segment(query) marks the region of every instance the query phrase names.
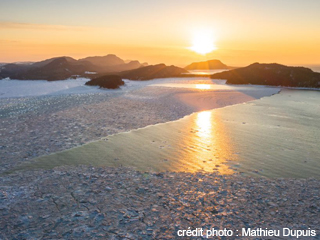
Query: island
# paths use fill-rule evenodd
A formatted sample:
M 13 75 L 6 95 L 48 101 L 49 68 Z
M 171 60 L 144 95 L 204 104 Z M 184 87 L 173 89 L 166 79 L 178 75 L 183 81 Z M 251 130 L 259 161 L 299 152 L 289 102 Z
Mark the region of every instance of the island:
M 164 64 L 158 64 L 156 65 L 152 65 L 144 67 L 140 67 L 140 68 L 128 71 L 126 71 L 119 73 L 120 76 L 125 79 L 134 80 L 149 80 L 157 78 L 183 77 L 183 74 L 188 73 L 188 71 L 182 68 L 171 65 L 172 66 L 167 66 Z
M 185 69 L 174 66 L 168 66 L 162 63 L 155 65 L 148 65 L 146 62 L 141 64 L 138 60 L 125 61 L 113 54 L 110 54 L 105 56 L 101 56 L 89 57 L 77 60 L 66 56 L 48 59 L 38 62 L 25 64 L 17 63 L 6 64 L 0 67 L 0 79 L 8 78 L 20 80 L 41 80 L 54 81 L 80 77 L 95 78 L 108 75 L 117 75 L 124 79 L 137 80 L 149 80 L 157 78 L 182 77 L 187 77 L 182 75 L 189 72 Z
M 275 63 L 269 64 L 254 63 L 246 67 L 231 70 L 213 74 L 211 77 L 213 79 L 226 79 L 228 84 L 248 84 L 263 85 L 280 86 L 293 87 L 316 88 L 320 88 L 320 73 L 314 72 L 311 69 L 303 67 L 297 67 L 287 66 Z
M 137 59 L 126 63 L 125 61 L 113 54 L 109 54 L 105 56 L 99 56 L 89 57 L 77 60 L 73 58 L 65 56 L 52 58 L 37 62 L 31 63 L 11 63 L 0 66 L 0 79 L 7 78 L 22 80 L 46 80 L 50 81 L 63 80 L 70 78 L 85 77 L 97 77 L 103 75 L 121 72 L 130 70 L 145 66 L 147 63 L 141 64 Z
M 96 78 L 95 78 L 85 83 L 85 85 L 94 86 L 99 86 L 100 88 L 115 89 L 119 88 L 120 86 L 124 85 L 124 81 L 122 80 L 120 76 L 116 75 L 106 75 Z
M 219 60 L 213 59 L 215 60 L 211 60 L 200 62 L 195 62 L 190 64 L 185 67 L 186 70 L 207 70 L 224 69 L 231 69 L 232 67 L 226 65 Z

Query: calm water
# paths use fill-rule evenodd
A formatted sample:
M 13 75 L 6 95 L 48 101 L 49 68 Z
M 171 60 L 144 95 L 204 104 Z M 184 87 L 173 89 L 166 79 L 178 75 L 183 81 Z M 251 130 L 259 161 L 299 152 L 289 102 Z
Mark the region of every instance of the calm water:
M 141 170 L 164 171 L 217 171 L 224 174 L 231 174 L 235 172 L 241 172 L 252 175 L 261 175 L 269 177 L 313 177 L 320 178 L 320 92 L 303 90 L 284 90 L 279 94 L 246 103 L 208 111 L 196 113 L 177 121 L 161 124 L 111 136 L 105 139 L 66 151 L 39 158 L 34 164 L 22 166 L 23 169 L 30 168 L 48 168 L 60 165 L 88 164 L 100 166 L 132 166 Z

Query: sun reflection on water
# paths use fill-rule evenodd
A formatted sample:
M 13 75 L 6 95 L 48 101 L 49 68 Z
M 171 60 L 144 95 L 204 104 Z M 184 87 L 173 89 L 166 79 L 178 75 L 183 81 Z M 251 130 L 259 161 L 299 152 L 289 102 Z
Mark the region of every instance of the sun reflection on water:
M 194 86 L 198 89 L 202 89 L 205 90 L 210 89 L 213 87 L 209 84 L 197 84 Z
M 209 138 L 211 137 L 212 127 L 212 119 L 211 121 L 212 116 L 212 112 L 210 111 L 205 111 L 197 113 L 196 122 L 196 124 L 198 128 L 197 135 L 202 138 Z
M 226 160 L 230 158 L 231 148 L 226 132 L 225 134 L 223 123 L 220 121 L 218 116 L 212 111 L 203 111 L 195 114 L 194 118 L 189 127 L 189 133 L 183 141 L 189 147 L 181 157 L 187 166 L 187 171 L 193 172 L 198 170 L 202 170 L 210 172 L 216 171 L 222 174 L 232 174 L 233 172 L 226 164 Z

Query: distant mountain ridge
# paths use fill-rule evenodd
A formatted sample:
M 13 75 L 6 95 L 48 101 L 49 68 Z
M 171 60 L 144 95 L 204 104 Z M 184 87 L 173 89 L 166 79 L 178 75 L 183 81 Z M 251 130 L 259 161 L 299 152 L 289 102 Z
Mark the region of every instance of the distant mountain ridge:
M 101 66 L 113 66 L 126 64 L 125 61 L 113 54 L 109 54 L 105 56 L 100 56 L 88 57 L 81 59 L 77 60 L 80 62 L 89 62 L 94 65 Z
M 190 64 L 185 67 L 186 70 L 206 70 L 223 69 L 228 69 L 233 68 L 226 65 L 219 60 L 213 59 L 215 60 L 211 60 L 199 62 L 195 62 Z
M 31 65 L 34 67 L 42 67 L 48 64 L 49 64 L 54 61 L 58 59 L 64 59 L 68 62 L 74 62 L 78 61 L 70 57 L 64 56 L 60 57 L 57 57 L 48 59 L 42 61 L 36 62 Z
M 77 60 L 66 56 L 48 59 L 30 64 L 21 64 L 13 63 L 0 66 L 0 79 L 8 77 L 12 79 L 27 80 L 47 80 L 51 81 L 56 80 L 62 80 L 77 76 L 87 76 L 86 72 L 94 72 L 98 74 L 109 73 L 115 73 L 134 69 L 145 66 L 136 60 L 126 63 L 120 58 L 112 54 L 104 56 L 89 57 Z
M 264 85 L 281 86 L 296 87 L 319 88 L 320 86 L 320 73 L 311 71 L 311 69 L 303 67 L 292 67 L 274 63 L 270 64 L 265 64 L 255 63 L 245 67 L 236 69 L 222 72 L 211 75 L 211 79 L 226 79 L 228 84 L 249 84 Z

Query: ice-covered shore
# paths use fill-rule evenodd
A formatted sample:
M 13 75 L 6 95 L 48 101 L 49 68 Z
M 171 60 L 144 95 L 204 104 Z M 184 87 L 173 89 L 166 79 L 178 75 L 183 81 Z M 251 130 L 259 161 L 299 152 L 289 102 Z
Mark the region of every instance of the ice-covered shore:
M 230 229 L 234 231 L 243 228 L 260 228 L 278 229 L 284 227 L 295 229 L 317 229 L 319 225 L 319 180 L 306 180 L 251 178 L 239 175 L 229 176 L 222 176 L 215 173 L 143 173 L 128 169 L 116 168 L 61 167 L 51 170 L 18 172 L 0 177 L 0 238 L 20 238 L 24 239 L 43 238 L 55 238 L 84 239 L 101 237 L 111 239 L 143 239 L 177 238 L 177 231 L 188 227 Z M 79 92 L 62 89 L 39 96 L 28 94 L 17 96 L 17 91 L 0 98 L 0 130 L 1 172 L 37 157 L 70 148 L 108 135 L 143 127 L 153 124 L 175 120 L 196 111 L 234 104 L 273 94 L 279 90 L 261 87 L 261 91 L 253 92 L 245 86 L 240 92 L 224 86 L 218 90 L 182 87 L 152 86 L 152 84 L 160 84 L 164 80 L 156 80 L 148 82 L 128 82 L 126 88 L 119 90 L 109 90 L 89 89 L 93 92 Z M 211 80 L 169 79 L 164 83 L 175 84 L 212 84 Z
M 234 233 L 225 239 L 241 239 L 242 229 L 248 230 L 265 229 L 282 232 L 285 227 L 293 231 L 302 230 L 311 230 L 316 231 L 316 237 L 306 237 L 300 236 L 298 239 L 319 239 L 319 213 L 320 209 L 319 188 L 319 180 L 311 179 L 273 179 L 244 177 L 239 175 L 223 176 L 212 173 L 145 173 L 123 168 L 61 167 L 50 171 L 23 172 L 0 178 L 0 239 L 94 239 L 98 238 L 107 239 L 189 239 L 178 237 L 178 230 L 202 228 L 205 232 L 213 229 L 222 230 L 227 229 Z M 287 239 L 280 236 L 275 238 L 261 235 L 253 235 L 242 239 Z M 290 239 L 297 239 L 295 235 Z
M 8 91 L 7 98 L 0 98 L 0 132 L 1 163 L 0 170 L 7 170 L 20 163 L 28 161 L 36 157 L 71 148 L 115 133 L 124 132 L 150 125 L 179 119 L 194 112 L 240 103 L 276 93 L 280 89 L 262 87 L 251 89 L 246 86 L 238 88 L 229 87 L 218 81 L 212 81 L 205 78 L 189 79 L 158 79 L 144 82 L 126 81 L 126 85 L 119 90 L 102 90 L 95 87 L 84 86 L 85 80 L 76 80 L 58 81 L 55 86 L 50 82 L 24 81 L 6 80 L 5 84 L 19 86 L 16 91 L 12 90 Z M 199 89 L 192 87 L 194 84 L 211 85 L 215 89 Z M 181 87 L 156 86 L 160 84 L 181 84 Z M 35 92 L 27 89 L 39 89 Z M 26 88 L 26 92 L 21 91 Z M 33 94 L 37 96 L 28 96 Z

